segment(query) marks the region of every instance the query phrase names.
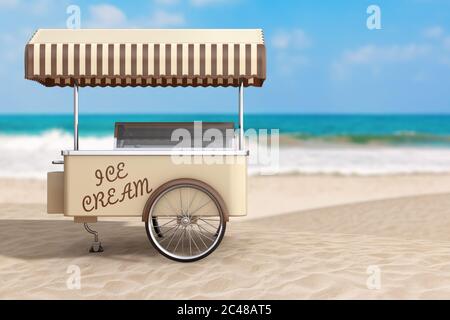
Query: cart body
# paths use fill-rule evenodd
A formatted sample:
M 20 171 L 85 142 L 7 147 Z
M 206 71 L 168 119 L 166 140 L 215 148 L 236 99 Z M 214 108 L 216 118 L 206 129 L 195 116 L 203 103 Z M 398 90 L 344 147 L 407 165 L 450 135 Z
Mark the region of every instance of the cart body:
M 203 181 L 216 190 L 222 196 L 227 208 L 228 217 L 247 215 L 247 155 L 238 153 L 227 155 L 227 153 L 212 155 L 192 155 L 192 152 L 137 151 L 133 153 L 117 151 L 100 151 L 94 152 L 84 151 L 64 151 L 64 172 L 50 172 L 48 176 L 48 213 L 60 213 L 70 217 L 77 217 L 77 221 L 83 221 L 82 217 L 90 217 L 84 221 L 92 220 L 92 217 L 133 217 L 142 216 L 147 200 L 152 192 L 168 181 L 184 178 L 188 178 Z

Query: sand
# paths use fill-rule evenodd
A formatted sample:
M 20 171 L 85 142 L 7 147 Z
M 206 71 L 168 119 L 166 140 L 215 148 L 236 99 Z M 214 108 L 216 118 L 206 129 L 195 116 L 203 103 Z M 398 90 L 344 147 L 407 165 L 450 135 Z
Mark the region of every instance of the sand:
M 91 239 L 82 227 L 65 218 L 45 213 L 45 182 L 29 180 L 0 180 L 0 299 L 46 299 L 50 298 L 99 299 L 135 298 L 140 299 L 335 299 L 396 299 L 450 299 L 450 175 L 418 175 L 413 176 L 357 177 L 321 176 L 251 177 L 249 183 L 249 217 L 233 219 L 227 227 L 227 233 L 219 249 L 206 259 L 192 264 L 181 264 L 165 259 L 155 251 L 147 240 L 143 224 L 138 219 L 126 220 L 102 221 L 96 225 L 106 250 L 100 254 L 89 254 L 87 250 Z M 67 273 L 74 264 L 81 272 L 81 289 L 69 289 L 66 283 L 72 274 Z

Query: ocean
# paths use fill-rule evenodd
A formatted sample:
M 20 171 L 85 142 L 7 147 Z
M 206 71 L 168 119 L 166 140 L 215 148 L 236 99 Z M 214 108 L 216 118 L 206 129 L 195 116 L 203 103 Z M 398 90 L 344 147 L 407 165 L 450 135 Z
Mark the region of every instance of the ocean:
M 282 136 L 276 168 L 262 165 L 256 161 L 250 162 L 249 170 L 250 174 L 328 174 L 361 175 L 432 173 L 450 173 L 450 115 L 309 115 L 287 114 L 246 114 L 245 119 L 245 129 L 278 129 Z M 73 115 L 0 115 L 0 177 L 43 178 L 48 170 L 55 170 L 50 161 L 62 158 L 59 151 L 72 148 Z M 80 115 L 79 123 L 80 137 L 80 148 L 88 150 L 103 149 L 113 149 L 114 122 L 177 121 L 237 121 L 237 115 L 216 114 L 154 115 L 121 114 L 113 115 L 86 115 Z M 257 150 L 255 146 L 250 146 L 251 151 Z

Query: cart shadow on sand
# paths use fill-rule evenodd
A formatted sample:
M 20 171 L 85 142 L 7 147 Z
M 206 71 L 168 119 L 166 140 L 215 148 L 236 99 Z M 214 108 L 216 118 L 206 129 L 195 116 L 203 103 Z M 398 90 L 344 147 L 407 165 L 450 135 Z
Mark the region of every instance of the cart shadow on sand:
M 0 219 L 0 256 L 27 260 L 34 259 L 76 258 L 97 257 L 131 260 L 143 258 L 148 259 L 162 259 L 160 254 L 151 245 L 145 233 L 145 228 L 143 222 L 115 221 L 100 221 L 95 227 L 99 234 L 104 250 L 100 253 L 89 253 L 89 247 L 92 241 L 92 236 L 83 231 L 83 224 L 75 224 L 68 220 L 8 219 Z M 226 236 L 225 247 L 239 247 L 240 237 Z
M 0 220 L 0 255 L 24 259 L 40 259 L 85 257 L 89 255 L 88 248 L 92 239 L 90 235 L 82 232 L 83 225 L 70 223 L 70 221 L 62 220 L 20 220 L 16 219 L 4 220 Z M 151 257 L 159 257 L 158 253 L 154 249 L 149 242 L 145 234 L 143 225 L 131 225 L 127 222 L 117 221 L 101 221 L 96 227 L 100 234 L 100 238 L 103 242 L 105 251 L 97 254 L 103 257 L 118 257 L 127 255 Z

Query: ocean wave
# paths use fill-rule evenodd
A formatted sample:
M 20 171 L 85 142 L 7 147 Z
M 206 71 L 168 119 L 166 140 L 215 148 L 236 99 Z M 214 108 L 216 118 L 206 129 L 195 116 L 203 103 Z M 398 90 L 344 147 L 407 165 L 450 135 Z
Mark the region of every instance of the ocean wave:
M 45 178 L 48 171 L 54 171 L 60 167 L 50 164 L 54 160 L 62 160 L 61 150 L 69 149 L 73 149 L 73 136 L 70 134 L 61 130 L 49 130 L 40 135 L 0 135 L 0 177 L 17 178 L 36 178 L 41 179 Z M 80 148 L 88 150 L 96 150 L 109 149 L 113 148 L 114 138 L 85 137 L 80 139 Z
M 331 143 L 341 144 L 374 145 L 390 145 L 421 146 L 439 146 L 450 147 L 450 136 L 446 135 L 439 135 L 409 131 L 396 131 L 392 134 L 347 134 L 325 135 L 313 135 L 301 133 L 292 134 L 288 135 L 300 141 L 317 141 Z
M 318 147 L 280 147 L 278 157 L 272 156 L 275 160 L 269 165 L 259 165 L 256 153 L 256 148 L 251 152 L 249 162 L 249 174 L 254 175 L 291 174 L 316 174 L 349 175 L 365 176 L 378 175 L 419 174 L 431 174 L 450 173 L 450 148 L 424 148 L 402 147 L 384 147 L 320 146 Z
M 258 145 L 250 145 L 249 175 L 288 174 L 329 174 L 352 175 L 374 175 L 442 173 L 450 173 L 450 148 L 437 148 L 395 147 L 386 146 L 380 147 L 356 147 L 352 146 L 338 147 L 332 145 L 282 147 L 273 154 L 272 161 L 267 165 L 260 163 L 267 163 L 259 159 Z M 73 138 L 71 134 L 58 130 L 52 130 L 39 135 L 0 135 L 0 177 L 17 178 L 30 178 L 45 179 L 47 171 L 52 171 L 62 168 L 51 164 L 52 160 L 62 160 L 61 150 L 73 148 Z M 84 150 L 107 150 L 113 148 L 114 139 L 110 137 L 80 137 L 80 148 Z

